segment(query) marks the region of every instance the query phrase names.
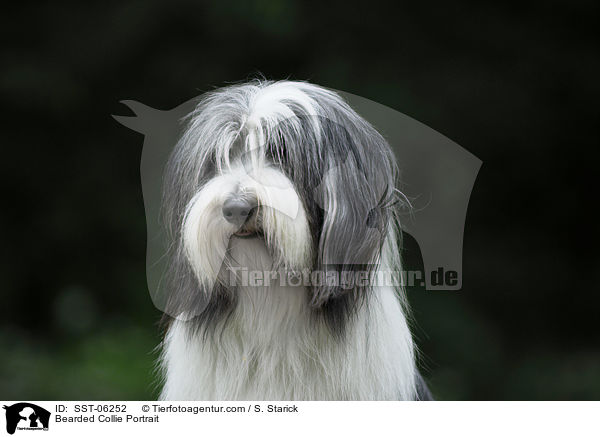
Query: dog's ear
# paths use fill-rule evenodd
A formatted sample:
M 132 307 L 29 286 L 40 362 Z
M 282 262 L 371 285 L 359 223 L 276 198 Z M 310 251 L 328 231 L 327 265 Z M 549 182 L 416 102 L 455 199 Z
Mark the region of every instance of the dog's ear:
M 319 284 L 313 286 L 312 305 L 320 307 L 350 292 L 357 296 L 366 291 L 370 274 L 379 263 L 392 211 L 395 176 L 394 160 L 387 144 L 370 126 L 351 132 L 335 123 L 330 123 L 325 135 L 323 150 L 330 154 L 325 161 L 333 164 L 323 172 L 322 182 L 316 188 L 315 197 L 323 210 L 323 219 L 319 237 L 314 269 L 320 277 Z

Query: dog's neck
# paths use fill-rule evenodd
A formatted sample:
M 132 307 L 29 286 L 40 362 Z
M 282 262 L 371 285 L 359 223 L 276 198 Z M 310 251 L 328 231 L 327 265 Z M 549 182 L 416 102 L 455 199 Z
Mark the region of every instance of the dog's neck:
M 414 395 L 414 361 L 412 339 L 394 290 L 390 288 L 379 288 L 367 304 L 362 305 L 347 328 L 343 339 L 335 339 L 322 319 L 315 317 L 310 308 L 307 289 L 298 285 L 284 285 L 278 280 L 262 286 L 256 284 L 256 276 L 252 284 L 248 283 L 252 271 L 267 272 L 272 268 L 272 261 L 264 244 L 260 239 L 235 241 L 231 248 L 232 267 L 241 279 L 243 284 L 236 286 L 236 305 L 231 315 L 213 335 L 203 336 L 193 329 L 189 323 L 174 321 L 165 340 L 162 364 L 166 371 L 166 382 L 161 399 L 279 400 L 336 400 L 411 399 Z
M 293 338 L 306 329 L 309 318 L 308 291 L 302 282 L 303 278 L 288 270 L 274 265 L 273 259 L 263 240 L 256 238 L 251 240 L 233 239 L 230 245 L 229 277 L 230 285 L 235 284 L 236 304 L 231 322 L 236 325 L 241 337 L 252 340 L 253 345 L 267 344 L 272 345 L 276 338 L 281 341 L 282 337 Z

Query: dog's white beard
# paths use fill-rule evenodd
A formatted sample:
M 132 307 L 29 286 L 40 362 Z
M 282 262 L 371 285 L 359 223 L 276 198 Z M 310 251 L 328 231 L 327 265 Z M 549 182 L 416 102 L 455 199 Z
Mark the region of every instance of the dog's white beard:
M 241 286 L 236 288 L 238 301 L 234 311 L 217 336 L 205 336 L 183 320 L 174 321 L 165 337 L 162 363 L 165 374 L 165 383 L 161 396 L 161 400 L 386 400 L 415 399 L 415 375 L 413 343 L 401 305 L 393 288 L 380 287 L 373 290 L 368 302 L 361 306 L 356 317 L 350 323 L 343 339 L 334 339 L 322 319 L 312 316 L 308 301 L 308 291 L 302 286 L 283 286 L 272 280 L 269 287 Z M 245 267 L 249 270 L 266 271 L 272 270 L 273 260 L 263 241 L 259 239 L 244 240 L 233 238 L 231 243 L 232 267 Z
M 261 225 L 264 236 L 264 242 L 268 248 L 272 263 L 266 269 L 272 269 L 273 265 L 297 271 L 308 267 L 311 256 L 309 229 L 304 210 L 296 192 L 287 178 L 280 172 L 267 166 L 261 166 L 259 171 L 248 173 L 243 165 L 238 163 L 227 172 L 209 181 L 189 203 L 184 220 L 182 238 L 187 258 L 203 288 L 209 293 L 220 277 L 224 263 L 228 264 L 231 258 L 228 253 L 232 235 L 238 230 L 236 226 L 224 220 L 221 210 L 223 203 L 231 193 L 250 192 L 256 195 L 261 212 Z M 188 319 L 198 314 L 184 314 L 180 318 Z

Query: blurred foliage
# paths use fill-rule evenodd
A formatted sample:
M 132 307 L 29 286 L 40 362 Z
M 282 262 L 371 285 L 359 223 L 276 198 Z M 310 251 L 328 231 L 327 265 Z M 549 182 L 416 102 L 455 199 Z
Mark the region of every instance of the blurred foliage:
M 599 5 L 588 1 L 462 2 L 328 2 L 263 0 L 214 2 L 138 0 L 102 2 L 10 3 L 0 17 L 4 37 L 1 50 L 0 89 L 3 200 L 0 224 L 4 232 L 0 266 L 2 305 L 0 309 L 0 399 L 147 399 L 156 397 L 153 348 L 159 343 L 158 312 L 152 305 L 145 284 L 145 220 L 138 172 L 142 137 L 118 125 L 109 115 L 126 111 L 118 102 L 130 98 L 158 108 L 169 109 L 209 89 L 261 73 L 270 78 L 305 79 L 372 99 L 409 115 L 443 133 L 479 157 L 484 162 L 471 198 L 464 240 L 464 289 L 456 293 L 413 290 L 408 294 L 414 309 L 414 329 L 422 354 L 422 367 L 435 395 L 441 399 L 600 399 L 600 354 L 597 321 L 600 298 L 596 285 L 598 220 L 588 211 L 598 194 L 589 192 L 597 173 L 599 61 L 594 35 Z
M 120 324 L 87 335 L 68 343 L 61 341 L 53 342 L 34 340 L 24 335 L 17 335 L 9 330 L 3 333 L 0 339 L 0 346 L 7 354 L 0 364 L 0 383 L 3 399 L 56 399 L 79 400 L 131 400 L 155 398 L 158 393 L 156 383 L 152 378 L 154 367 L 153 360 L 158 356 L 153 352 L 157 339 L 149 330 L 126 324 Z

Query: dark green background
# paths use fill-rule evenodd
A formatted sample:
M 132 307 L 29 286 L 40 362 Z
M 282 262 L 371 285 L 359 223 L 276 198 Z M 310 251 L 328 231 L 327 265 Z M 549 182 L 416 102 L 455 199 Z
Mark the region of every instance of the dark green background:
M 315 2 L 266 0 L 209 2 L 137 0 L 13 5 L 0 15 L 2 38 L 0 85 L 2 164 L 0 355 L 0 399 L 148 399 L 157 395 L 153 366 L 160 313 L 152 306 L 145 282 L 145 223 L 139 171 L 142 136 L 117 124 L 109 114 L 128 114 L 118 101 L 130 98 L 161 109 L 169 109 L 211 88 L 263 73 L 267 78 L 303 79 L 370 98 L 415 118 L 461 144 L 483 161 L 469 206 L 464 243 L 464 289 L 460 292 L 409 292 L 416 319 L 415 334 L 424 356 L 424 373 L 438 399 L 599 399 L 600 391 L 598 260 L 595 180 L 597 176 L 599 51 L 591 36 L 598 21 L 598 7 L 591 1 L 494 2 Z

